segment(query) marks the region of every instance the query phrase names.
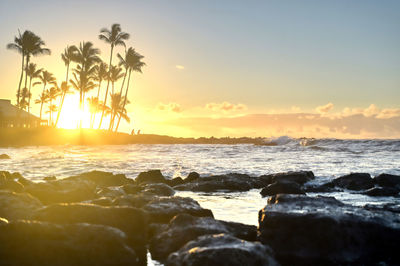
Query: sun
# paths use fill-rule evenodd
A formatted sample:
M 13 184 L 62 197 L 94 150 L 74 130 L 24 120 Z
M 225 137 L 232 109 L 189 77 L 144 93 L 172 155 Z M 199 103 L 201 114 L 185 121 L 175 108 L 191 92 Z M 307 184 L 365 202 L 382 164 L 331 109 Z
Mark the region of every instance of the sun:
M 90 121 L 91 115 L 89 111 L 87 104 L 85 103 L 83 112 L 79 108 L 79 95 L 75 94 L 73 95 L 66 95 L 60 116 L 60 118 L 57 126 L 60 128 L 70 129 L 74 129 L 79 126 L 79 122 L 82 118 L 82 128 L 90 128 Z

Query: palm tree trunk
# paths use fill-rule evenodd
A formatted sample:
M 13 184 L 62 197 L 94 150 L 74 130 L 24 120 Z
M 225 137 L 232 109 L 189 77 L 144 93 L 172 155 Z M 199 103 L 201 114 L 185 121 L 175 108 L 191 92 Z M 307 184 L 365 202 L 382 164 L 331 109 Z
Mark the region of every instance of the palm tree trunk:
M 62 109 L 65 97 L 65 94 L 67 93 L 64 92 L 61 98 L 60 108 L 59 108 L 56 120 L 55 126 L 56 128 L 59 120 L 59 119 Z M 69 62 L 67 65 L 66 82 L 67 87 L 68 85 L 68 80 L 69 66 Z
M 98 129 L 102 128 L 101 127 L 104 115 L 105 109 L 107 98 L 108 91 L 110 80 L 109 78 L 108 80 L 106 90 L 105 99 L 103 104 L 103 108 L 101 117 Z M 114 46 L 112 44 L 111 46 L 111 50 L 109 66 L 109 71 L 111 68 L 112 60 L 113 50 Z
M 30 107 L 31 93 L 32 78 L 31 76 L 30 79 L 29 84 L 28 99 L 28 113 L 30 113 Z
M 123 105 L 122 110 L 124 109 L 127 101 L 127 96 L 129 88 L 131 75 L 131 70 L 129 70 L 129 74 L 127 84 L 124 100 L 124 104 Z M 121 116 L 119 116 L 115 131 L 116 132 L 118 131 L 119 123 L 120 125 Z
M 120 98 L 122 96 L 122 92 L 125 82 L 128 72 L 128 71 L 127 69 L 124 75 L 124 78 L 121 86 L 120 93 Z
M 52 101 L 50 98 L 50 104 L 49 108 L 50 114 L 50 126 L 52 126 Z
M 42 113 L 43 101 L 41 102 L 40 113 L 40 120 L 42 120 Z
M 21 85 L 23 77 L 24 69 L 24 64 L 25 56 L 23 52 L 22 55 L 22 60 L 21 73 L 18 87 L 17 94 L 17 106 L 19 106 L 19 102 L 20 92 Z
M 80 93 L 80 101 L 79 106 L 80 112 L 79 123 L 79 127 L 81 130 L 82 126 L 82 117 L 83 113 L 82 106 L 82 99 L 83 93 L 81 88 Z

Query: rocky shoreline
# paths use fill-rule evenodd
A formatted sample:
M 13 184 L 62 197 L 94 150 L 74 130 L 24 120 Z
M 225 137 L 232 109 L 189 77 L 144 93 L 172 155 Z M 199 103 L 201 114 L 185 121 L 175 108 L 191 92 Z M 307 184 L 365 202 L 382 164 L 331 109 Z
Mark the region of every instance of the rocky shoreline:
M 400 255 L 397 251 L 400 237 L 400 207 L 395 204 L 356 206 L 343 203 L 332 197 L 321 196 L 311 197 L 308 193 L 348 190 L 372 197 L 388 196 L 399 197 L 400 187 L 400 176 L 384 174 L 373 177 L 365 173 L 354 173 L 336 178 L 322 185 L 316 185 L 311 182 L 315 177 L 311 171 L 289 172 L 258 176 L 251 176 L 244 174 L 231 174 L 202 177 L 194 171 L 185 178 L 166 178 L 158 169 L 140 173 L 134 181 L 122 174 L 94 171 L 62 179 L 47 177 L 41 182 L 32 182 L 18 173 L 0 172 L 0 260 L 4 265 L 146 265 L 148 250 L 154 259 L 166 265 L 394 265 L 400 264 Z M 258 188 L 262 197 L 266 197 L 266 206 L 259 211 L 258 227 L 239 223 L 215 219 L 211 210 L 202 207 L 193 198 L 176 196 L 174 191 L 213 192 L 229 192 L 247 191 Z

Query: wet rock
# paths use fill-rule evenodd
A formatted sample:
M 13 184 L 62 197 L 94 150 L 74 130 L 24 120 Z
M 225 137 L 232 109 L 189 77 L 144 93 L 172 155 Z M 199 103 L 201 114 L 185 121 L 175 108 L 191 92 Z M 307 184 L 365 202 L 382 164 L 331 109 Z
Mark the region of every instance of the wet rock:
M 125 192 L 123 188 L 121 187 L 105 187 L 103 188 L 102 188 L 96 193 L 98 197 L 104 197 L 115 198 L 120 196 L 125 195 Z
M 260 194 L 264 197 L 279 194 L 305 194 L 304 189 L 303 191 L 298 183 L 290 182 L 276 182 L 274 183 L 269 185 L 261 190 Z
M 54 176 L 46 176 L 48 177 L 44 177 L 43 180 L 44 181 L 53 181 L 58 179 Z
M 2 173 L 0 173 L 0 189 L 7 190 L 15 192 L 21 192 L 24 190 L 24 186 L 19 182 L 7 177 Z
M 120 186 L 127 184 L 133 183 L 134 181 L 133 180 L 128 178 L 123 174 L 114 174 L 109 172 L 97 171 L 91 171 L 74 176 L 63 179 L 63 181 L 75 181 L 79 183 L 82 182 L 88 181 L 93 183 L 97 186 L 101 187 Z
M 206 177 L 199 178 L 191 182 L 181 185 L 175 186 L 174 189 L 178 190 L 200 192 L 207 192 L 226 191 L 230 192 L 243 191 L 247 191 L 253 188 L 258 180 L 245 174 L 240 174 L 232 173 L 230 174 L 222 175 L 218 175 Z
M 147 237 L 147 227 L 148 221 L 146 213 L 139 209 L 130 207 L 104 207 L 95 205 L 83 204 L 54 204 L 38 210 L 33 217 L 36 220 L 62 224 L 82 223 L 97 224 L 115 227 L 126 233 L 127 237 L 127 241 L 135 250 L 138 256 L 142 258 L 145 256 L 145 248 Z
M 385 174 L 381 174 L 375 177 L 374 178 L 375 183 L 382 187 L 396 187 L 400 189 L 400 177 L 399 175 L 395 175 L 387 174 L 383 173 Z
M 109 197 L 102 197 L 100 198 L 91 200 L 83 202 L 84 203 L 97 205 L 104 206 L 112 206 L 113 204 L 113 199 L 112 199 Z
M 361 265 L 366 264 L 371 265 L 381 263 L 389 265 L 400 263 L 400 256 L 398 252 L 397 242 L 400 236 L 400 220 L 395 213 L 383 211 L 369 211 L 363 208 L 346 205 L 333 198 L 325 197 L 309 197 L 302 195 L 287 195 L 281 194 L 270 198 L 267 206 L 259 212 L 259 235 L 261 242 L 271 247 L 275 252 L 278 262 L 284 265 L 346 265 L 350 264 Z
M 150 245 L 150 251 L 152 255 L 152 258 L 159 260 L 163 260 L 167 258 L 169 254 L 177 250 L 188 242 L 195 239 L 199 236 L 211 234 L 216 234 L 223 233 L 230 234 L 238 238 L 255 241 L 257 236 L 257 230 L 255 226 L 246 225 L 238 223 L 219 221 L 209 217 L 196 217 L 186 214 L 179 214 L 171 220 L 167 227 L 163 227 L 163 233 L 158 230 L 158 234 L 155 233 Z
M 269 181 L 269 183 L 282 182 L 280 183 L 287 182 L 293 182 L 302 185 L 307 182 L 311 180 L 315 179 L 315 177 L 312 171 L 297 171 L 295 172 L 292 171 L 288 172 L 280 173 L 269 175 L 265 175 L 261 176 L 265 181 Z
M 142 172 L 138 175 L 136 179 L 135 178 L 136 183 L 140 184 L 145 183 L 167 183 L 167 179 L 163 176 L 160 170 L 149 170 L 151 171 Z
M 11 157 L 9 155 L 5 154 L 0 154 L 0 159 L 11 159 Z
M 156 198 L 154 195 L 149 194 L 145 194 L 139 193 L 141 194 L 130 194 L 121 196 L 116 198 L 112 201 L 112 205 L 115 206 L 128 206 L 137 208 L 141 208 Z
M 384 204 L 376 205 L 368 204 L 363 207 L 363 208 L 367 210 L 376 211 L 387 211 L 395 213 L 400 213 L 400 205 L 395 203 L 388 203 Z
M 147 193 L 154 194 L 158 196 L 173 196 L 175 193 L 174 189 L 172 189 L 169 185 L 161 183 L 157 183 L 155 184 L 146 184 L 143 188 L 142 193 Z
M 375 197 L 379 197 L 386 196 L 386 197 L 391 196 L 398 196 L 400 191 L 400 189 L 389 187 L 382 188 L 380 187 L 375 187 L 362 192 L 362 194 Z
M 179 250 L 168 257 L 166 264 L 168 266 L 189 265 L 236 265 L 240 266 L 247 265 L 278 265 L 273 257 L 272 252 L 269 248 L 259 243 L 248 242 L 229 235 L 220 234 L 218 235 L 208 235 L 202 236 L 188 243 Z
M 200 175 L 196 172 L 190 172 L 186 178 L 184 180 L 185 184 L 186 183 L 192 182 L 198 179 L 199 177 L 200 179 Z
M 36 209 L 40 208 L 43 206 L 40 201 L 30 195 L 26 193 L 16 193 L 8 191 L 0 191 L 0 216 L 9 220 L 24 219 L 30 219 Z
M 8 171 L 0 171 L 0 176 L 4 176 L 8 179 L 10 180 L 14 180 L 17 179 L 22 178 L 22 175 L 18 172 L 11 173 Z
M 309 186 L 305 185 L 304 190 L 305 192 L 322 193 L 332 192 L 343 191 L 340 189 L 335 187 L 334 183 L 330 182 L 320 185 L 313 185 Z
M 74 180 L 68 179 L 70 180 L 62 180 L 52 181 L 41 183 L 35 183 L 30 185 L 24 190 L 40 200 L 43 204 L 64 203 L 80 202 L 90 200 L 99 196 L 95 193 L 96 185 L 89 181 L 79 180 L 81 181 Z
M 96 225 L 82 224 L 60 225 L 48 223 L 32 221 L 17 221 L 9 223 L 3 220 L 0 224 L 0 256 L 2 265 L 30 265 L 37 266 L 50 265 L 65 266 L 74 265 L 78 266 L 82 265 L 137 265 L 138 259 L 135 253 L 126 243 L 126 237 L 124 233 L 118 229 L 106 226 Z
M 130 194 L 136 194 L 142 191 L 143 187 L 139 185 L 135 184 L 127 184 L 123 186 L 122 185 L 122 189 L 123 189 L 125 193 Z
M 184 180 L 180 177 L 175 177 L 175 178 L 168 180 L 167 179 L 167 184 L 172 187 L 179 185 L 184 184 Z
M 366 173 L 351 173 L 351 174 L 340 177 L 333 180 L 332 182 L 335 186 L 347 189 L 360 191 L 358 190 L 365 190 L 374 187 L 374 183 L 372 178 L 371 178 L 370 174 Z
M 167 223 L 176 215 L 185 213 L 193 216 L 204 217 L 213 217 L 211 210 L 203 209 L 199 204 L 199 203 L 191 198 L 183 197 L 163 197 L 157 198 L 151 201 L 143 206 L 143 210 L 148 211 L 151 222 L 156 223 Z

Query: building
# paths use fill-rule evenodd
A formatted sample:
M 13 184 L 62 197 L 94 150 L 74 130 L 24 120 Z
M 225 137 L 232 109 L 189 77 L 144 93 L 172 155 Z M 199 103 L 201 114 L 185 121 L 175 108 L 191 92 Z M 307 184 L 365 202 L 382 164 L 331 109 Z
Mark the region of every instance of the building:
M 0 128 L 11 127 L 37 127 L 47 125 L 47 120 L 41 120 L 40 118 L 33 115 L 11 104 L 11 100 L 4 99 L 0 99 Z

